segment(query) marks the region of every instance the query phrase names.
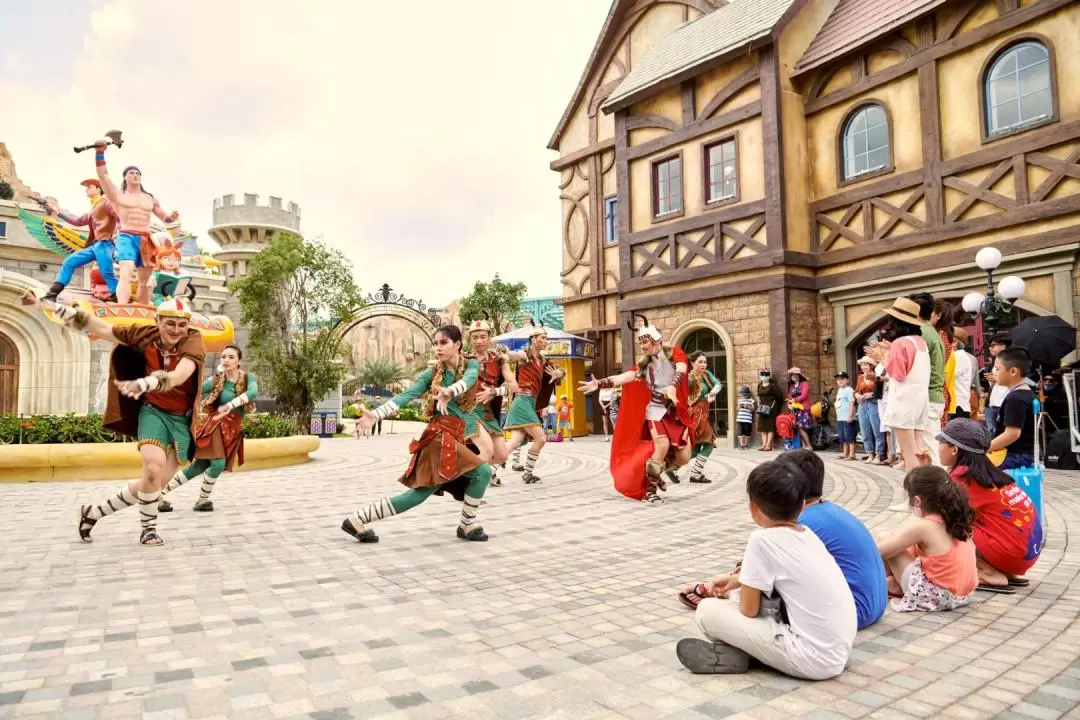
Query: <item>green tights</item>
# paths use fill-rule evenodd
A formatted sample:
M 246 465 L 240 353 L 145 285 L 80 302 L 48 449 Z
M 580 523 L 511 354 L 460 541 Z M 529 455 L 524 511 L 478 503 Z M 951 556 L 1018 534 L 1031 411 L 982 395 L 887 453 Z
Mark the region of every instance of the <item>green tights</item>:
M 421 504 L 438 490 L 440 486 L 430 486 L 419 488 L 413 488 L 393 497 L 385 497 L 355 512 L 356 521 L 362 526 L 372 522 L 405 512 Z M 475 522 L 477 509 L 491 479 L 491 467 L 484 463 L 472 471 L 463 475 L 468 479 L 462 511 L 461 526 L 466 532 L 480 525 Z

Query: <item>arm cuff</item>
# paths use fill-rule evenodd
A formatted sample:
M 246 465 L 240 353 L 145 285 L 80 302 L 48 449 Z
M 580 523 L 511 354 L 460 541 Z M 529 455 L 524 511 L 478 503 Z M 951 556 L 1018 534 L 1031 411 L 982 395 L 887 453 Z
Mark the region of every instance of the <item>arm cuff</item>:
M 600 378 L 597 382 L 598 388 L 603 389 L 614 388 L 614 381 L 608 377 L 604 378 Z
M 509 393 L 509 387 L 505 385 L 501 385 L 494 389 L 497 396 L 502 397 L 507 397 Z
M 467 391 L 468 387 L 464 380 L 461 380 L 448 387 L 451 397 L 456 397 Z
M 373 412 L 379 421 L 399 412 L 399 406 L 392 400 L 390 400 L 373 411 Z

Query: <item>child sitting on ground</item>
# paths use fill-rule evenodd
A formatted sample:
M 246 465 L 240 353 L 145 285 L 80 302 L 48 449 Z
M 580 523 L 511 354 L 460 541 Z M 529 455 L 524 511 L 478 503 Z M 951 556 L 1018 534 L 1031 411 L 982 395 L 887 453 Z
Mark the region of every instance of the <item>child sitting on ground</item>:
M 977 554 L 976 561 L 979 584 L 977 589 L 1006 594 L 1015 594 L 1015 587 L 1026 587 L 1029 583 L 1023 576 L 1038 560 L 1043 540 L 1042 526 L 1036 508 L 1025 492 L 1010 475 L 993 466 L 986 455 L 990 440 L 987 432 L 982 425 L 971 420 L 958 418 L 951 421 L 938 436 L 940 463 L 951 472 L 954 480 L 965 488 L 974 512 L 973 540 Z
M 805 483 L 798 470 L 787 463 L 771 461 L 752 469 L 747 481 L 751 517 L 760 528 L 751 532 L 739 572 L 733 577 L 723 579 L 724 598 L 706 597 L 696 608 L 696 623 L 708 640 L 684 639 L 677 644 L 677 657 L 693 673 L 739 673 L 747 671 L 750 657 L 793 677 L 815 680 L 829 679 L 841 674 L 849 658 L 856 632 L 856 606 L 842 572 L 820 539 L 797 521 L 805 500 Z M 768 609 L 775 591 L 780 607 L 775 613 Z
M 878 549 L 889 571 L 889 593 L 896 598 L 892 603 L 893 609 L 900 612 L 950 610 L 967 604 L 978 584 L 975 547 L 972 538 L 974 516 L 965 491 L 955 483 L 943 468 L 921 465 L 909 471 L 903 482 L 912 516 L 891 535 L 878 537 Z

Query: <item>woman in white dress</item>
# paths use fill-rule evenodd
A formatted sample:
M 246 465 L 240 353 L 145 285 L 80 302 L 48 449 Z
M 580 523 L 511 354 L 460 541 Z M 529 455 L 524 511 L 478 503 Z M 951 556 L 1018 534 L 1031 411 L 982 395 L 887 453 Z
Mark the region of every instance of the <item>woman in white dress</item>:
M 869 349 L 870 357 L 884 365 L 889 382 L 888 389 L 889 395 L 881 422 L 892 430 L 899 445 L 906 470 L 919 466 L 919 455 L 924 453 L 920 438 L 929 409 L 928 393 L 931 367 L 927 346 L 921 335 L 918 304 L 902 296 L 883 312 L 892 317 L 893 338 L 891 342 L 880 341 Z

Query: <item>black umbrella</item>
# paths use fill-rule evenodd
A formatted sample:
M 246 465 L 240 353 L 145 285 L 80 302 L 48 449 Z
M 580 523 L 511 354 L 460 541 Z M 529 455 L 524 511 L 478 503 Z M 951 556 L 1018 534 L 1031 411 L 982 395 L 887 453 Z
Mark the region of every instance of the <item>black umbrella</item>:
M 1057 368 L 1064 357 L 1076 349 L 1076 329 L 1058 316 L 1036 316 L 1024 320 L 1009 332 L 1013 346 L 1025 347 L 1031 355 L 1034 367 L 1047 369 Z

